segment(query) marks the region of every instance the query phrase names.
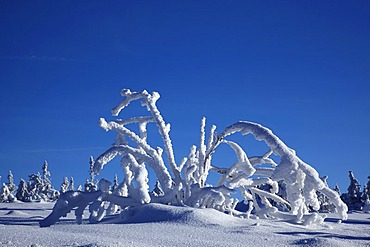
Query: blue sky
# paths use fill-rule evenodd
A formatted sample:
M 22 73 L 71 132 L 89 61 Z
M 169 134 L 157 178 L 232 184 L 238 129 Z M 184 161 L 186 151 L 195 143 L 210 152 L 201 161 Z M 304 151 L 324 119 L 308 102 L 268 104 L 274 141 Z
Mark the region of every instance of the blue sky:
M 98 118 L 104 117 L 111 121 L 110 110 L 121 100 L 120 89 L 158 91 L 161 95 L 158 106 L 165 120 L 170 123 L 176 161 L 180 162 L 183 156 L 187 156 L 191 145 L 198 144 L 200 119 L 207 116 L 207 130 L 214 123 L 220 133 L 226 126 L 240 120 L 254 121 L 268 127 L 290 147 L 296 150 L 299 157 L 314 167 L 322 175 L 328 175 L 331 187 L 338 183 L 343 193 L 348 187 L 348 170 L 352 170 L 363 186 L 370 172 L 370 165 L 367 159 L 369 148 L 370 133 L 367 129 L 370 119 L 370 1 L 103 1 L 6 1 L 0 0 L 0 112 L 2 119 L 0 123 L 0 174 L 4 183 L 9 169 L 13 172 L 16 182 L 32 173 L 40 171 L 44 160 L 48 161 L 54 186 L 59 188 L 64 176 L 73 176 L 80 185 L 88 178 L 89 155 L 96 157 L 111 145 L 115 136 L 98 127 Z M 122 171 L 116 161 L 106 167 L 100 177 L 111 179 L 116 172 L 122 180 Z M 216 165 L 229 165 L 235 157 L 228 158 L 220 154 L 213 159 Z M 250 156 L 260 154 L 258 147 L 249 146 L 245 149 Z M 152 141 L 157 142 L 155 132 Z

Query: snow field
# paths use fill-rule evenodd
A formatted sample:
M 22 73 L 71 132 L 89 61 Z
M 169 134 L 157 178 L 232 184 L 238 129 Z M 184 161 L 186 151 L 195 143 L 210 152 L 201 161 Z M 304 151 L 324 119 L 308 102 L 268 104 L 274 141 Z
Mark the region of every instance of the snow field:
M 125 212 L 121 218 L 117 216 L 106 217 L 100 224 L 91 224 L 85 220 L 80 226 L 76 222 L 73 213 L 64 218 L 50 227 L 40 228 L 38 222 L 49 214 L 54 203 L 17 203 L 0 203 L 0 246 L 292 246 L 370 246 L 370 214 L 357 212 L 349 214 L 349 219 L 340 224 L 337 214 L 330 214 L 324 224 L 307 227 L 278 220 L 254 219 L 243 219 L 231 216 L 212 209 L 199 209 L 188 207 L 178 207 L 159 204 L 151 204 L 135 207 Z

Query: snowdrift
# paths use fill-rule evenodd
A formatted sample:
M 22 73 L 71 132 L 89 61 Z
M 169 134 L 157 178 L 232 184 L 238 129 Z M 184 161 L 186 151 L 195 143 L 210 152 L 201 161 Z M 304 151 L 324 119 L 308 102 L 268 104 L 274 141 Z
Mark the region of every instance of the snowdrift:
M 119 215 L 107 217 L 99 223 L 92 224 L 85 219 L 80 226 L 75 223 L 73 214 L 68 214 L 55 224 L 50 227 L 40 228 L 37 223 L 50 213 L 54 205 L 53 203 L 17 203 L 5 203 L 0 205 L 0 246 L 93 246 L 97 247 L 110 246 L 114 247 L 129 246 L 140 246 L 144 247 L 159 246 L 167 247 L 178 246 L 202 246 L 207 247 L 236 246 L 312 246 L 359 247 L 369 246 L 370 240 L 370 214 L 355 212 L 349 213 L 349 218 L 339 224 L 335 214 L 329 214 L 327 220 L 321 225 L 313 225 L 306 227 L 275 219 L 268 220 L 254 219 L 242 219 L 227 215 L 214 209 L 200 209 L 189 207 L 171 206 L 153 203 L 132 207 L 124 214 L 123 224 L 113 222 Z M 86 215 L 90 213 L 86 210 Z

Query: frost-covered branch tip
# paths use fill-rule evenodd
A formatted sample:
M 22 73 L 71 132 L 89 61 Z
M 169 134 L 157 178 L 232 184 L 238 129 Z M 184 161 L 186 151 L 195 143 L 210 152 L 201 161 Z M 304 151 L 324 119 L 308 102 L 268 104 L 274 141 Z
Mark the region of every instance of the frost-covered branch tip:
M 136 100 L 144 98 L 146 98 L 148 94 L 147 91 L 140 92 L 142 93 L 132 92 L 128 89 L 124 89 L 121 91 L 121 95 L 125 97 L 125 99 L 119 103 L 116 107 L 112 109 L 112 115 L 114 116 L 118 116 L 121 111 L 131 103 L 129 102 Z

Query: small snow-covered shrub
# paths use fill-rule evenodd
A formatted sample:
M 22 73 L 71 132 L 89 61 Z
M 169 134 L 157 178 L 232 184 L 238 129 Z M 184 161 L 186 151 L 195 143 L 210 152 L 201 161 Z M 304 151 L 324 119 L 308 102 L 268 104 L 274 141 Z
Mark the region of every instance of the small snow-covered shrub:
M 1 188 L 0 189 L 0 202 L 11 202 L 16 201 L 16 197 L 13 195 L 9 189 L 9 187 L 4 183 L 3 183 Z
M 124 98 L 112 111 L 112 116 L 117 116 L 133 101 L 139 100 L 150 114 L 146 116 L 140 116 L 128 119 L 118 119 L 111 121 L 101 118 L 100 127 L 107 131 L 115 131 L 117 136 L 114 144 L 90 164 L 95 175 L 99 174 L 106 164 L 116 157 L 120 157 L 124 176 L 123 182 L 112 192 L 106 188 L 93 192 L 78 192 L 68 191 L 62 195 L 56 204 L 52 213 L 49 217 L 39 224 L 43 226 L 49 226 L 66 213 L 75 208 L 77 219 L 81 224 L 82 210 L 89 205 L 91 222 L 98 222 L 105 214 L 106 202 L 119 206 L 123 209 L 130 206 L 151 203 L 159 203 L 204 208 L 211 208 L 241 217 L 275 218 L 292 221 L 306 225 L 314 223 L 320 223 L 325 219 L 317 213 L 310 213 L 310 209 L 319 210 L 320 204 L 316 192 L 320 193 L 333 203 L 342 219 L 347 219 L 347 207 L 341 200 L 338 194 L 327 186 L 320 178 L 316 170 L 301 160 L 296 154 L 294 150 L 288 147 L 269 129 L 257 123 L 242 121 L 233 124 L 224 129 L 220 134 L 216 134 L 216 126 L 212 126 L 207 141 L 205 132 L 206 121 L 204 117 L 201 122 L 199 146 L 192 146 L 189 155 L 180 162 L 176 164 L 170 133 L 170 124 L 166 123 L 157 107 L 156 103 L 160 96 L 157 92 L 149 93 L 147 91 L 135 92 L 125 89 L 120 92 Z M 256 157 L 248 157 L 241 145 L 228 138 L 237 133 L 244 135 L 251 135 L 257 140 L 265 143 L 268 150 L 264 155 Z M 215 167 L 212 163 L 212 158 L 220 145 L 227 145 L 234 151 L 237 161 L 228 168 Z M 148 142 L 147 124 L 155 123 L 163 142 L 163 147 L 153 147 Z M 247 212 L 241 212 L 235 209 L 239 200 L 233 195 L 238 189 L 249 206 Z M 148 183 L 148 166 L 154 171 L 158 182 L 155 192 L 150 193 Z M 219 174 L 220 178 L 216 185 L 209 184 L 208 178 L 211 172 Z M 139 127 L 136 133 L 131 126 L 135 124 Z M 273 156 L 278 157 L 280 162 L 274 161 Z M 283 192 L 279 192 L 279 188 L 284 188 Z
M 2 186 L 0 190 L 0 202 L 12 202 L 17 200 L 17 198 L 13 195 L 15 194 L 18 187 L 14 184 L 13 174 L 10 170 L 7 177 L 8 179 L 8 183 L 3 183 Z M 1 180 L 1 176 L 0 178 Z

